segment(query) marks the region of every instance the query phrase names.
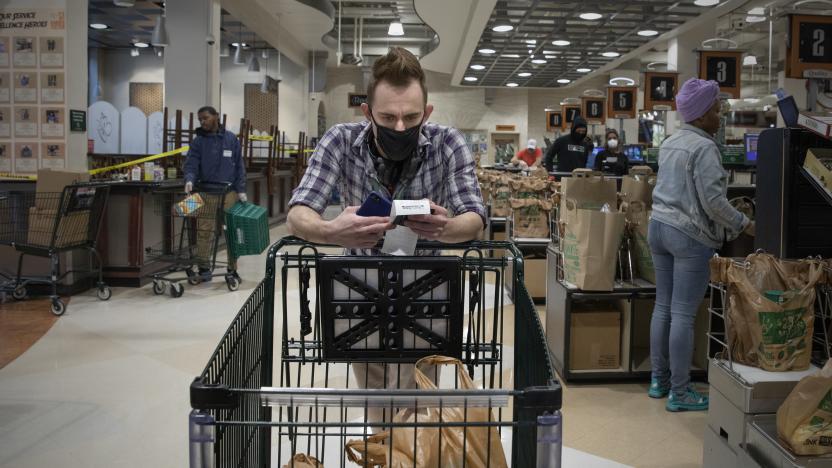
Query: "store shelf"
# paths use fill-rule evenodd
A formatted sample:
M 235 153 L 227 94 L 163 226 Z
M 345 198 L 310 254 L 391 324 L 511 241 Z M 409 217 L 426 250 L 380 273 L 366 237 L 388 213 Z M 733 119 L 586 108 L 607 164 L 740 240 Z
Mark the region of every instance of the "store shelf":
M 804 167 L 800 167 L 800 172 L 820 195 L 828 205 L 832 206 L 832 195 L 816 177 L 816 176 L 804 168 Z

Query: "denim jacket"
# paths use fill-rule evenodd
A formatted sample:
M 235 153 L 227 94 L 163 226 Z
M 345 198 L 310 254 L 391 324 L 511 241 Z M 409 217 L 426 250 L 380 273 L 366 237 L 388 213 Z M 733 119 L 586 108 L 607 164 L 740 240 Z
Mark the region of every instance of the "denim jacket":
M 653 196 L 653 207 L 652 218 L 680 230 L 700 242 L 715 249 L 720 248 L 724 241 L 736 238 L 750 222 L 746 216 L 731 206 L 727 198 L 728 175 L 722 166 L 720 153 L 716 143 L 705 131 L 685 123 L 679 131 L 670 137 L 661 145 L 659 155 L 659 170 Z

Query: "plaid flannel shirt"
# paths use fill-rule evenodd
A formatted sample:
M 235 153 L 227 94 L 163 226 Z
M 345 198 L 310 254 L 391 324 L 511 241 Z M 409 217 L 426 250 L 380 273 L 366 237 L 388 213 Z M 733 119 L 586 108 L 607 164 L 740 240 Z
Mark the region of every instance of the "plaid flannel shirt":
M 309 166 L 298 187 L 294 190 L 289 206 L 304 205 L 322 214 L 330 199 L 333 188 L 337 185 L 340 189 L 342 209 L 348 206 L 360 206 L 372 190 L 380 190 L 391 199 L 413 200 L 426 198 L 445 208 L 454 216 L 469 212 L 478 213 L 485 226 L 486 215 L 475 171 L 475 162 L 462 134 L 456 129 L 429 123 L 423 125 L 419 138 L 419 151 L 423 161 L 415 176 L 409 184 L 396 187 L 396 194 L 391 194 L 379 183 L 369 146 L 372 133 L 369 121 L 358 123 L 347 123 L 335 125 L 324 134 L 310 159 Z

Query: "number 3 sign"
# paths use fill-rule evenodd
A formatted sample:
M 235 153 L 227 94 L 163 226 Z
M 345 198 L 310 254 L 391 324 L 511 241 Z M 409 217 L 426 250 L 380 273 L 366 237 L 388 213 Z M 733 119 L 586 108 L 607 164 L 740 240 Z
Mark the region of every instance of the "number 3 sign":
M 832 17 L 822 16 L 792 15 L 790 21 L 786 68 L 786 76 L 792 78 L 832 78 Z
M 741 52 L 709 51 L 700 51 L 700 58 L 699 75 L 700 79 L 712 80 L 717 82 L 720 87 L 720 97 L 727 98 L 740 98 L 741 72 Z

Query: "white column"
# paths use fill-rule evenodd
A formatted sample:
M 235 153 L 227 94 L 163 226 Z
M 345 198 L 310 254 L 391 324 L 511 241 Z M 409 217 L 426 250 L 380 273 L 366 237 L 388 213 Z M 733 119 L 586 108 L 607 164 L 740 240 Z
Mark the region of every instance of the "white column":
M 207 105 L 220 106 L 220 72 L 219 59 L 221 11 L 219 0 L 177 0 L 166 2 L 166 27 L 170 43 L 164 50 L 165 76 L 165 104 L 171 113 L 181 109 L 183 113 L 194 112 L 201 106 Z M 214 45 L 208 43 L 208 36 L 213 37 Z

